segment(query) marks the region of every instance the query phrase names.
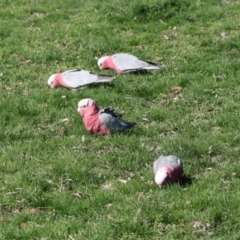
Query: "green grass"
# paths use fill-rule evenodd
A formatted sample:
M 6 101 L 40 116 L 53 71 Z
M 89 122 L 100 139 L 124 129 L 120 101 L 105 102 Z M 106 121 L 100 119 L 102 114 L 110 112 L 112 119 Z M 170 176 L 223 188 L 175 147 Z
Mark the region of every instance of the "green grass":
M 6 0 L 0 2 L 0 107 L 1 111 L 0 156 L 0 239 L 190 239 L 239 239 L 240 233 L 239 229 L 240 167 L 239 160 L 240 146 L 239 108 L 240 96 L 240 56 L 240 3 L 234 0 L 190 1 L 171 0 L 105 1 L 82 1 L 68 0 L 62 1 Z M 50 89 L 46 81 L 52 73 L 78 68 L 100 73 L 96 59 L 104 55 L 124 51 L 154 62 L 162 56 L 165 71 L 154 71 L 147 74 L 129 74 L 118 76 L 112 83 L 92 86 L 76 91 L 61 88 Z M 86 96 L 96 100 L 100 107 L 113 107 L 124 114 L 124 119 L 137 122 L 138 126 L 127 135 L 118 135 L 103 137 L 94 137 L 86 131 L 77 112 L 77 102 Z M 160 190 L 155 183 L 152 168 L 153 161 L 159 156 L 174 154 L 182 159 L 185 169 L 185 181 L 181 184 L 175 184 Z M 173 97 L 169 96 L 172 88 L 177 86 L 183 87 L 181 93 Z M 110 70 L 103 73 L 117 74 Z M 143 117 L 149 118 L 149 122 L 144 122 Z

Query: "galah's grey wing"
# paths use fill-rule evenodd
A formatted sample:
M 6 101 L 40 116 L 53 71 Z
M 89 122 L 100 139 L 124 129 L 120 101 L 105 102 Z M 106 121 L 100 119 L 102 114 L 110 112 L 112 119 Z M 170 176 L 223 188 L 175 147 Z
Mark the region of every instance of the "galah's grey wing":
M 156 160 L 154 161 L 153 168 L 154 174 L 156 174 L 157 170 L 162 167 L 169 167 L 174 168 L 178 166 L 183 168 L 182 162 L 181 161 L 178 157 L 174 155 L 169 155 L 171 156 L 161 156 Z
M 107 82 L 113 81 L 114 77 L 107 75 L 101 75 L 95 74 L 85 70 L 70 70 L 62 73 L 64 83 L 70 88 L 77 88 L 94 83 Z
M 99 113 L 99 117 L 101 124 L 105 126 L 106 128 L 110 130 L 110 132 L 122 132 L 131 128 L 136 124 L 134 123 L 128 122 L 115 117 L 113 115 L 103 112 L 100 109 Z
M 121 53 L 117 54 L 114 54 L 112 57 L 113 62 L 119 70 L 124 71 L 129 71 L 133 70 L 140 69 L 143 67 L 147 66 L 147 62 L 146 64 L 145 62 L 140 60 L 136 57 L 132 55 L 125 53 Z
M 149 62 L 142 60 L 135 56 L 125 53 L 120 53 L 118 54 L 114 54 L 112 57 L 113 62 L 119 70 L 126 72 L 134 71 L 144 69 L 161 69 L 162 67 L 154 63 Z

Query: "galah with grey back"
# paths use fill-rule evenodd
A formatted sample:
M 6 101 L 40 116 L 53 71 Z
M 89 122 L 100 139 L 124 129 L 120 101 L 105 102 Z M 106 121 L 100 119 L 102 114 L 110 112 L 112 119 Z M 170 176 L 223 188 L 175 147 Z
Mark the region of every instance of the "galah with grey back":
M 163 186 L 176 181 L 180 179 L 184 173 L 182 161 L 176 156 L 174 155 L 170 155 L 168 156 L 161 156 L 156 160 L 155 160 L 153 165 L 153 169 L 155 176 L 155 181 L 157 185 L 162 186 Z
M 96 74 L 85 70 L 70 70 L 64 72 L 51 75 L 48 80 L 48 84 L 53 88 L 60 86 L 67 88 L 74 89 L 85 86 L 91 84 L 99 83 L 110 82 L 115 78 L 109 75 Z
M 125 53 L 118 53 L 111 56 L 107 56 L 101 57 L 98 61 L 98 65 L 100 69 L 110 69 L 114 70 L 119 74 L 123 73 L 132 72 L 143 70 L 159 70 L 164 68 L 164 66 L 159 65 L 155 63 L 143 60 L 133 55 Z
M 82 117 L 83 123 L 87 131 L 94 135 L 106 135 L 118 132 L 124 132 L 132 128 L 135 124 L 135 123 L 125 121 L 121 119 L 120 118 L 120 114 L 116 113 L 113 109 L 107 108 L 103 109 L 99 109 L 95 101 L 96 100 L 94 100 L 90 98 L 85 98 L 87 99 L 82 99 L 78 104 L 78 112 L 81 117 Z

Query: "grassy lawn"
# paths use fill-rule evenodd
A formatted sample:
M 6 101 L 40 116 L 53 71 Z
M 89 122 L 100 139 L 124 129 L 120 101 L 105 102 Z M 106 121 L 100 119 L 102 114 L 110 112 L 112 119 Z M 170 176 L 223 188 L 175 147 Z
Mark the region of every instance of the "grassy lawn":
M 191 0 L 140 0 L 136 1 L 118 0 L 109 1 L 57 0 L 1 0 L 0 5 L 0 117 L 0 144 L 1 148 L 0 157 L 0 239 L 67 239 L 71 240 L 84 239 L 190 239 L 225 239 L 235 240 L 240 239 L 240 166 L 239 162 L 240 144 L 240 83 L 240 3 L 236 0 L 213 0 L 209 1 Z M 89 86 L 75 91 L 62 88 L 52 89 L 47 85 L 47 79 L 51 74 L 71 69 L 83 69 L 98 73 L 117 75 L 112 70 L 100 71 L 97 65 L 97 58 L 120 52 L 130 53 L 144 59 L 166 65 L 164 71 L 154 71 L 144 74 L 127 74 L 118 76 L 112 83 Z M 82 98 L 94 98 L 100 107 L 112 107 L 117 111 L 124 114 L 124 119 L 138 123 L 130 133 L 103 137 L 94 137 L 86 131 L 77 112 L 77 104 Z M 176 155 L 184 162 L 185 176 L 181 182 L 162 189 L 155 184 L 152 167 L 153 161 L 161 155 Z

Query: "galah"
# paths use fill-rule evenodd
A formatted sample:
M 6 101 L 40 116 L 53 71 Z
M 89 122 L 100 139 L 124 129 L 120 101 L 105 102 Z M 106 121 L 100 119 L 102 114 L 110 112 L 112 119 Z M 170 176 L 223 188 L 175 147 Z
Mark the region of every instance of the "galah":
M 115 70 L 118 74 L 143 70 L 157 70 L 162 69 L 165 67 L 148 61 L 142 60 L 135 56 L 130 54 L 124 53 L 118 53 L 111 56 L 107 56 L 101 57 L 98 61 L 98 65 L 100 69 L 110 69 Z
M 103 109 L 99 109 L 95 101 L 89 97 L 78 102 L 78 112 L 81 117 L 82 117 L 84 126 L 85 126 L 86 130 L 95 135 L 107 135 L 113 133 L 120 132 L 124 132 L 130 129 L 136 124 L 119 119 L 120 115 L 112 110 L 114 109 L 107 108 Z
M 166 185 L 175 181 L 176 181 L 181 178 L 184 172 L 183 167 L 182 161 L 176 156 L 174 155 L 170 155 L 168 156 L 161 156 L 156 160 L 155 160 L 153 165 L 153 169 L 155 176 L 155 181 L 157 185 L 162 186 Z
M 110 82 L 115 78 L 109 75 L 103 75 L 97 74 L 84 70 L 70 70 L 64 72 L 51 75 L 48 80 L 48 84 L 53 88 L 60 86 L 73 89 L 81 87 L 87 85 L 95 83 Z

